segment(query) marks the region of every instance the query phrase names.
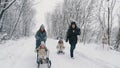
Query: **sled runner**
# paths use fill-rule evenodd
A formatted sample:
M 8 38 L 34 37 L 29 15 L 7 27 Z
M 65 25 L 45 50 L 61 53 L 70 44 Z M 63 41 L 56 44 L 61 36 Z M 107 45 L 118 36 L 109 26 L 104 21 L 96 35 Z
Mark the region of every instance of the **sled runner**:
M 47 59 L 39 59 L 37 60 L 38 68 L 51 68 L 51 61 L 50 60 L 46 58 Z

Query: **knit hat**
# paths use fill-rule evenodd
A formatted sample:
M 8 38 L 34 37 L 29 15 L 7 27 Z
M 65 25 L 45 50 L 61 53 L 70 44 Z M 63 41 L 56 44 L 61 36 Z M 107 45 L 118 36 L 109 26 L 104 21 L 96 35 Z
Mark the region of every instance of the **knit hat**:
M 71 24 L 71 25 L 74 24 L 76 25 L 76 22 L 72 21 Z
M 39 27 L 43 29 L 44 29 L 44 25 L 43 24 Z
M 45 45 L 45 42 L 43 41 L 40 42 L 42 43 L 40 44 Z

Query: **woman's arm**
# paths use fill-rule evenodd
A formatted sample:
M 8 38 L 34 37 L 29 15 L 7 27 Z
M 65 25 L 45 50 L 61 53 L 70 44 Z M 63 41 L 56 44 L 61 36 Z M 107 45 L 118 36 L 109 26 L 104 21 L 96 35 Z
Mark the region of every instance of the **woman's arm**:
M 69 30 L 68 28 L 66 35 L 66 43 L 68 41 L 69 37 Z
M 40 40 L 40 37 L 37 35 L 39 34 L 37 30 L 35 37 L 37 39 L 35 40 Z
M 44 39 L 46 42 L 47 38 L 47 33 L 45 31 L 45 35 Z
M 76 35 L 80 35 L 81 33 L 81 32 L 80 28 L 77 28 L 75 32 Z

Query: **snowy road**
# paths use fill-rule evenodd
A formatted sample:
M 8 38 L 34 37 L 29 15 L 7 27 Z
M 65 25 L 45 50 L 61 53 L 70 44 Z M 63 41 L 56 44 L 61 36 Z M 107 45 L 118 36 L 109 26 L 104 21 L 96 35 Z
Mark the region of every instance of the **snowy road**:
M 87 67 L 92 68 L 120 68 L 120 61 L 119 56 L 120 58 L 120 53 L 119 53 L 112 51 L 103 51 L 99 49 L 95 49 L 92 45 L 92 47 L 86 46 L 81 45 L 83 44 L 77 44 L 77 46 L 75 52 L 75 59 L 71 59 L 69 56 L 69 44 L 67 43 L 65 43 L 66 48 L 65 51 L 65 55 L 58 55 L 56 54 L 56 50 L 57 40 L 49 39 L 48 38 L 46 45 L 47 43 L 47 46 L 50 51 L 50 58 L 52 62 L 52 67 L 50 68 L 89 68 Z M 37 68 L 36 59 L 36 55 L 34 51 L 35 45 L 35 41 L 34 37 L 30 37 L 32 38 L 24 38 L 20 40 L 14 41 L 9 41 L 5 44 L 0 44 L 0 67 L 5 68 Z
M 89 45 L 77 44 L 77 46 L 75 52 L 75 59 L 71 59 L 69 55 L 69 44 L 67 43 L 65 43 L 65 47 L 66 47 L 65 51 L 65 55 L 58 55 L 56 54 L 56 50 L 57 40 L 49 39 L 48 39 L 46 45 L 47 43 L 47 46 L 50 51 L 50 58 L 52 62 L 52 67 L 50 68 L 120 68 L 120 53 L 118 52 L 113 51 L 109 50 L 110 51 L 103 50 L 99 47 L 100 45 L 89 44 Z M 36 59 L 36 53 L 34 52 L 35 44 L 35 38 L 33 37 L 29 37 L 31 38 L 23 38 L 19 40 L 13 41 L 6 41 L 8 42 L 4 44 L 0 44 L 0 68 L 37 68 Z M 45 14 L 48 12 L 52 12 L 56 5 L 56 4 L 63 0 L 42 0 L 42 2 L 38 5 L 35 6 L 36 10 L 37 8 L 36 14 L 36 18 L 35 16 L 36 22 L 37 27 L 33 30 L 35 31 L 39 28 L 40 24 L 45 22 Z M 60 1 L 59 2 L 55 2 L 58 1 Z M 35 0 L 37 1 L 39 0 Z

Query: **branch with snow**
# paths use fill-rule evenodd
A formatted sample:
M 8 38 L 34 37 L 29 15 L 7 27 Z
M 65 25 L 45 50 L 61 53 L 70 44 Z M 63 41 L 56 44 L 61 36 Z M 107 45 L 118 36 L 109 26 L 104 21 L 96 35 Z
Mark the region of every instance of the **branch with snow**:
M 3 9 L 4 11 L 8 9 L 16 0 L 14 0 L 10 2 L 6 7 L 6 8 Z

